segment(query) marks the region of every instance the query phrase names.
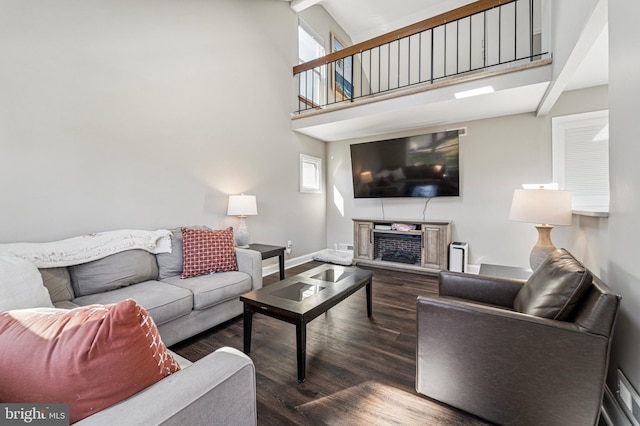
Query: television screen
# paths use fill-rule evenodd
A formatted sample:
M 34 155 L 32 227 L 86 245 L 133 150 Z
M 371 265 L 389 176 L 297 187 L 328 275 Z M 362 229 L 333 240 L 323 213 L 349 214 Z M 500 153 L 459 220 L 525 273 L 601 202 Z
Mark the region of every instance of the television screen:
M 405 197 L 422 197 L 459 196 L 459 141 L 458 130 L 449 131 L 350 145 L 354 198 Z

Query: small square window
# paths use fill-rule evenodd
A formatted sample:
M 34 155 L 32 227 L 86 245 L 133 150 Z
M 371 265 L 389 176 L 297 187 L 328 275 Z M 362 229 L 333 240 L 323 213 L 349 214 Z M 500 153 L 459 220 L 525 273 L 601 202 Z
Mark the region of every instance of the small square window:
M 322 159 L 304 154 L 300 154 L 300 192 L 309 193 L 321 193 L 322 188 L 321 184 L 322 178 Z

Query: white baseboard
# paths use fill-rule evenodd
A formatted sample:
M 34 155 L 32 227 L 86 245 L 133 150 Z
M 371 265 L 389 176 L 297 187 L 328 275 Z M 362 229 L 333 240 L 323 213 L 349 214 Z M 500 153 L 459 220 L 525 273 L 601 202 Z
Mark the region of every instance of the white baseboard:
M 467 273 L 475 274 L 479 274 L 480 266 L 481 265 L 473 265 L 469 264 L 467 267 Z
M 320 251 L 309 254 L 286 260 L 285 261 L 285 270 L 311 261 L 313 260 L 313 256 Z M 263 277 L 277 272 L 279 271 L 279 266 L 277 263 L 263 267 L 262 272 Z M 480 265 L 475 265 L 469 264 L 467 272 L 473 274 L 479 274 Z
M 305 255 L 285 260 L 285 270 L 290 268 L 296 266 L 309 262 L 313 260 L 314 253 L 316 252 Z M 279 267 L 278 263 L 262 267 L 262 273 L 263 277 L 274 273 L 279 272 Z
M 601 409 L 601 419 L 604 420 L 607 425 L 612 426 L 633 426 L 630 420 L 629 420 L 616 399 L 614 394 L 607 385 L 605 389 L 603 401 Z

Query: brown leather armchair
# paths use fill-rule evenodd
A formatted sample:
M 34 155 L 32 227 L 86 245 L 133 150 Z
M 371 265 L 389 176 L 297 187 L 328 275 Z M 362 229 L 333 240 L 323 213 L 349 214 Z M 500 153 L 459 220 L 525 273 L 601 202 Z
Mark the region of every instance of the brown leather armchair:
M 594 425 L 598 422 L 609 359 L 612 334 L 621 298 L 595 277 L 565 250 L 558 250 L 540 265 L 527 282 L 492 277 L 446 272 L 439 274 L 439 296 L 420 296 L 417 302 L 417 357 L 416 390 L 422 394 L 501 425 Z

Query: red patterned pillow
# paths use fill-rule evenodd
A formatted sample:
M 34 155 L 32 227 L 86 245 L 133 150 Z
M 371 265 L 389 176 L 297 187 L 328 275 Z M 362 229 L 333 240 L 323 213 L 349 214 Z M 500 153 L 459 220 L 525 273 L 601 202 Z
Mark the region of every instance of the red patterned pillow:
M 186 278 L 215 272 L 238 271 L 235 252 L 233 229 L 230 227 L 224 230 L 204 230 L 188 228 L 181 228 L 183 239 L 183 270 L 180 278 Z
M 161 340 L 156 327 L 146 310 L 130 299 L 115 304 L 105 305 L 91 305 L 70 310 L 50 308 L 21 309 L 0 313 L 0 375 L 2 382 L 0 389 L 0 402 L 66 403 L 70 404 L 70 422 L 74 423 L 133 395 L 180 369 L 177 363 Z

